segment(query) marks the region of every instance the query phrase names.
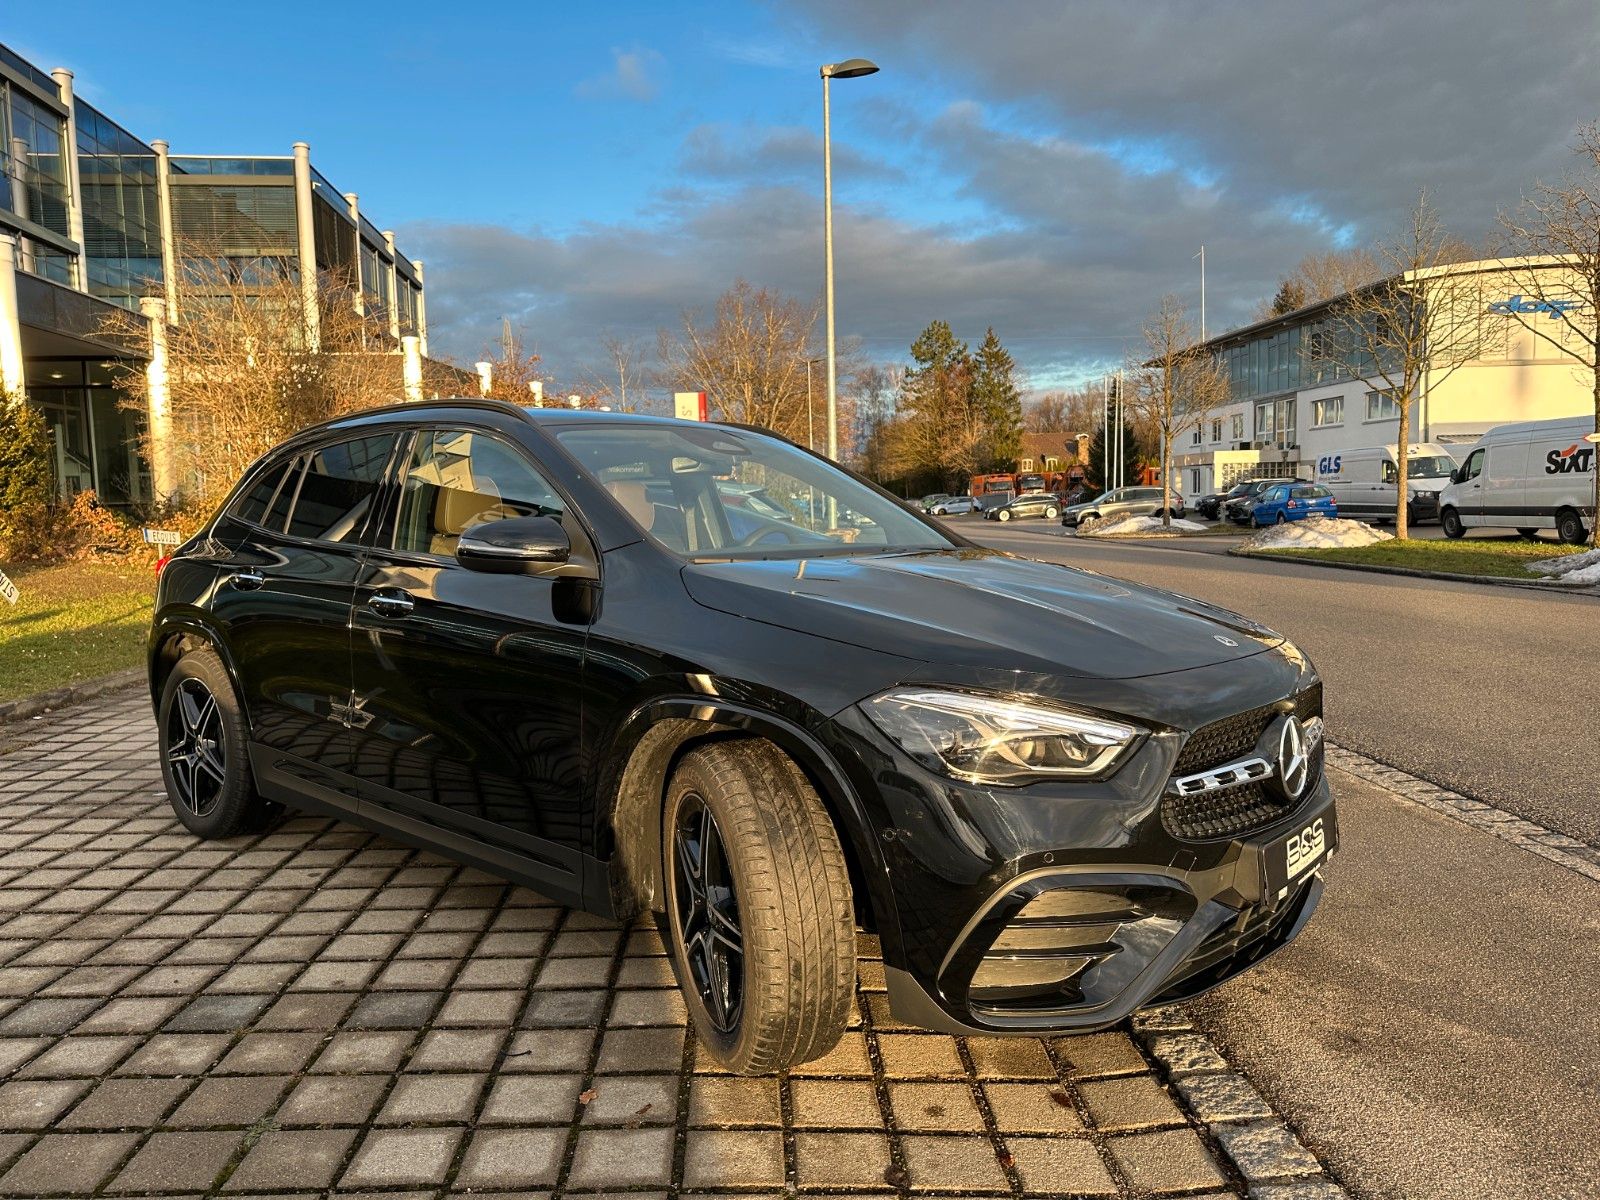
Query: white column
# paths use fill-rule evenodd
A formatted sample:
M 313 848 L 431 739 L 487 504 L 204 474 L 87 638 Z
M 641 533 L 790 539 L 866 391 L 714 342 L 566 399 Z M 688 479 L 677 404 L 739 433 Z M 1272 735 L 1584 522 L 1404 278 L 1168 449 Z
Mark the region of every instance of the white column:
M 72 72 L 65 68 L 56 68 L 50 73 L 58 86 L 60 97 L 67 110 L 64 155 L 69 190 L 68 205 L 69 237 L 80 247 L 73 274 L 75 286 L 81 292 L 88 292 L 87 248 L 85 242 L 82 203 L 82 186 L 76 134 L 76 119 Z
M 354 295 L 353 300 L 354 311 L 360 316 L 364 316 L 366 311 L 363 277 L 361 226 L 358 194 L 353 192 L 343 194 L 347 204 L 347 211 L 355 227 Z
M 151 458 L 152 487 L 158 503 L 170 505 L 179 487 L 174 457 L 165 302 L 159 297 L 148 296 L 140 299 L 140 310 L 150 326 L 150 356 L 146 367 L 148 434 Z
M 302 141 L 293 144 L 293 172 L 299 265 L 303 313 L 309 348 L 316 351 L 320 346 L 320 320 L 311 174 L 308 144 Z
M 479 361 L 475 363 L 475 368 L 479 377 L 479 385 L 480 395 L 487 397 L 492 387 L 492 363 L 488 361 Z
M 0 401 L 8 402 L 22 398 L 25 390 L 24 360 L 21 340 L 20 319 L 15 277 L 16 269 L 16 240 L 10 236 L 0 235 Z
M 426 291 L 424 277 L 424 263 L 420 260 L 412 260 L 417 282 L 416 311 L 417 335 L 420 343 L 420 353 L 426 358 L 427 348 Z
M 532 398 L 532 405 L 536 408 L 544 407 L 543 382 L 539 380 L 529 380 L 528 385 Z
M 403 377 L 404 399 L 409 402 L 419 402 L 423 400 L 423 384 L 422 359 L 418 337 L 408 335 L 401 338 L 403 361 Z
M 178 300 L 179 265 L 175 236 L 170 177 L 169 144 L 163 140 L 154 140 L 150 144 L 156 155 L 157 193 L 163 276 L 163 286 L 168 324 L 175 324 L 179 319 Z
M 384 230 L 382 234 L 389 257 L 389 298 L 388 313 L 391 338 L 399 339 L 400 335 L 398 308 L 398 294 L 400 280 L 396 264 L 395 236 L 392 230 Z

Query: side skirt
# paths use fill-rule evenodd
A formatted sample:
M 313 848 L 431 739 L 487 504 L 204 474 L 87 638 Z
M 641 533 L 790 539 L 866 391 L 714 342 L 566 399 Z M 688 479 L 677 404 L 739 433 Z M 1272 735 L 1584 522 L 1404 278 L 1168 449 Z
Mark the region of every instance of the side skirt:
M 536 858 L 361 799 L 352 784 L 341 783 L 338 776 L 252 741 L 249 757 L 260 794 L 294 809 L 337 818 L 422 849 L 430 850 L 533 890 L 557 902 L 607 917 L 614 917 L 609 884 L 609 864 L 586 855 L 551 849 L 574 861 L 571 869 L 544 858 Z

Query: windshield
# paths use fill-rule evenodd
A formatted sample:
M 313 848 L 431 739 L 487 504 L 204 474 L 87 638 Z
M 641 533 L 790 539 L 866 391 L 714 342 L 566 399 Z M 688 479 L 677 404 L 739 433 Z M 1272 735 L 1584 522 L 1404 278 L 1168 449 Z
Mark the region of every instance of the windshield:
M 1418 456 L 1408 458 L 1407 468 L 1409 477 L 1414 479 L 1425 478 L 1448 478 L 1457 465 L 1450 456 Z
M 567 427 L 553 430 L 561 445 L 614 497 L 636 526 L 671 551 L 692 557 L 759 558 L 786 553 L 850 552 L 851 548 L 948 549 L 956 544 L 896 502 L 801 449 L 759 433 L 706 426 L 683 427 L 640 423 Z

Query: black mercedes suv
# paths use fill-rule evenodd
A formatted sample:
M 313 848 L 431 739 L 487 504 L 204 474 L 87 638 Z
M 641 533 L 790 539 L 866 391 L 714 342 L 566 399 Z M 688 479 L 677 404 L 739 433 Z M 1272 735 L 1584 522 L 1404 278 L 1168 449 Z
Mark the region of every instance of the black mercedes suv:
M 741 1073 L 773 1071 L 826 1053 L 846 1027 L 858 926 L 880 936 L 892 1009 L 901 1020 L 948 1032 L 1033 1034 L 1103 1029 L 1144 1005 L 1195 996 L 1292 940 L 1315 909 L 1338 832 L 1322 761 L 1322 684 L 1307 657 L 1270 629 L 1195 600 L 978 547 L 826 460 L 760 429 L 457 400 L 371 411 L 306 430 L 256 462 L 207 526 L 163 567 L 148 659 L 166 783 L 178 817 L 200 837 L 246 830 L 280 805 L 336 815 L 618 919 L 654 913 L 700 1036 L 714 1059 Z

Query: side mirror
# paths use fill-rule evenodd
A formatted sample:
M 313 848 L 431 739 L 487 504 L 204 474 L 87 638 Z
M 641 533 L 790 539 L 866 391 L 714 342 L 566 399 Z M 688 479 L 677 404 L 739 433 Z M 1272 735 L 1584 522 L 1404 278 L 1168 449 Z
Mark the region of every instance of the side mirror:
M 1451 471 L 1449 477 L 1451 482 L 1455 484 L 1460 484 L 1462 481 L 1461 471 L 1459 467 Z
M 460 535 L 456 550 L 457 561 L 464 567 L 486 573 L 535 575 L 567 562 L 571 552 L 571 542 L 558 517 L 539 515 L 481 522 L 470 526 Z

